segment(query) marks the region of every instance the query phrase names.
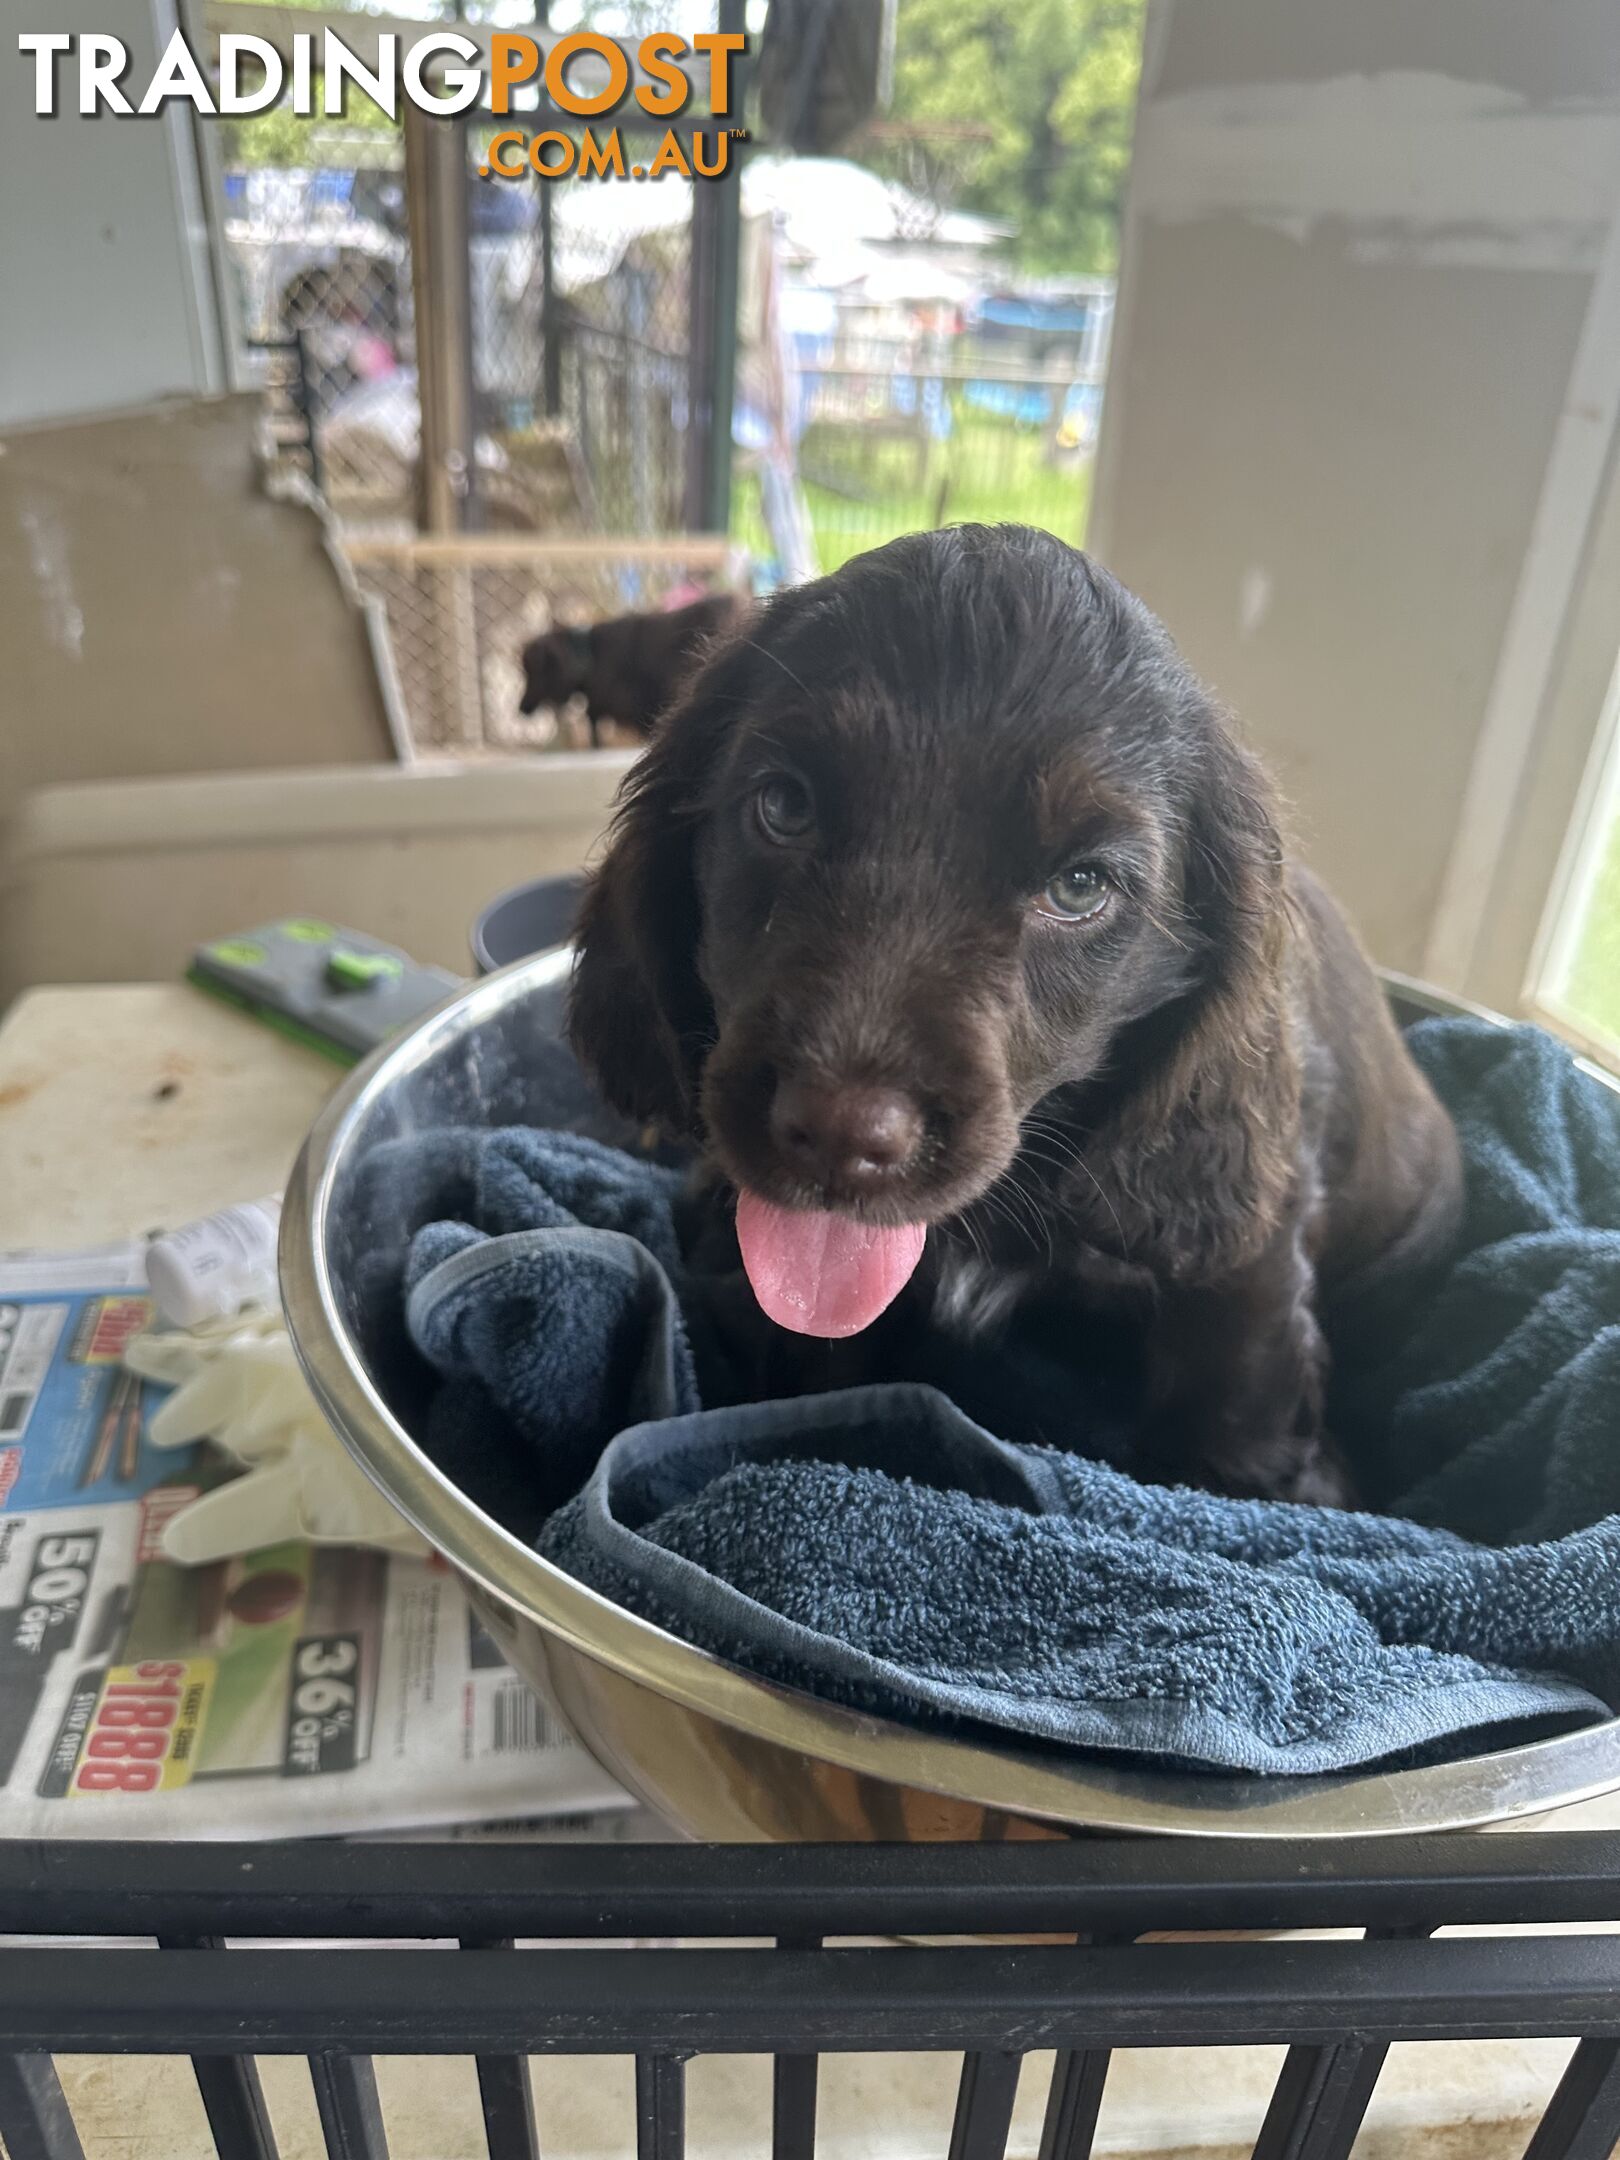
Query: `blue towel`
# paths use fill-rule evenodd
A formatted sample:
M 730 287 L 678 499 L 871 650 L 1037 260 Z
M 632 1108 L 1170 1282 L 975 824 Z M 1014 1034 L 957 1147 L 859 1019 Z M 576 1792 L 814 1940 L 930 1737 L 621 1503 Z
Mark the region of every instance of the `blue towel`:
M 1334 1417 L 1361 1462 L 1382 1464 L 1376 1498 L 1403 1515 L 1494 1544 L 1551 1539 L 1620 1512 L 1620 1095 L 1583 1071 L 1562 1045 L 1538 1029 L 1436 1019 L 1411 1029 L 1407 1039 L 1457 1124 L 1466 1163 L 1466 1210 L 1458 1256 L 1444 1278 L 1416 1308 L 1399 1289 L 1350 1318 L 1350 1341 L 1336 1344 L 1341 1381 Z
M 426 1443 L 476 1497 L 568 1571 L 647 1618 L 759 1674 L 885 1715 L 1223 1771 L 1331 1772 L 1590 1722 L 1620 1698 L 1620 1103 L 1537 1031 L 1433 1020 L 1408 1038 L 1459 1121 L 1470 1181 L 1462 1250 L 1429 1296 L 1345 1317 L 1361 1349 L 1336 1389 L 1340 1428 L 1356 1456 L 1381 1467 L 1392 1514 L 1346 1514 L 1142 1486 L 1087 1454 L 1085 1394 L 1066 1448 L 1011 1444 L 933 1388 L 904 1381 L 793 1400 L 749 1400 L 677 1172 L 564 1132 L 459 1130 L 388 1144 L 372 1165 L 417 1211 L 405 1286 L 409 1336 L 440 1379 Z

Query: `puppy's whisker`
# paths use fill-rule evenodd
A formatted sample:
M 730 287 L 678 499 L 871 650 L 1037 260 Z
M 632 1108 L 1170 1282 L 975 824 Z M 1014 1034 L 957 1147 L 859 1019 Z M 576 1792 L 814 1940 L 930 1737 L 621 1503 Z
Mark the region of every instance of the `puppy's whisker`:
M 988 1228 L 999 1229 L 1004 1235 L 1009 1234 L 1020 1247 L 1028 1240 L 1028 1228 L 1015 1214 L 1004 1196 L 998 1195 L 993 1198 L 988 1192 L 981 1200 Z
M 1062 1174 L 1076 1168 L 1086 1168 L 1083 1149 L 1068 1136 L 1054 1129 L 1026 1129 L 1021 1138 L 1020 1155 L 1044 1164 Z
M 1055 1174 L 1057 1179 L 1061 1179 L 1074 1167 L 1073 1159 L 1045 1153 L 1037 1147 L 1026 1147 L 1020 1151 L 1020 1160 Z
M 1024 1122 L 1021 1131 L 1021 1140 L 1044 1140 L 1050 1142 L 1067 1158 L 1077 1158 L 1082 1152 L 1081 1144 L 1073 1135 L 1051 1120 L 1033 1116 Z
M 1012 1190 L 1018 1195 L 1032 1223 L 1038 1227 L 1046 1247 L 1049 1266 L 1056 1267 L 1058 1259 L 1054 1223 L 1051 1213 L 1041 1196 L 1026 1189 L 1018 1180 L 1016 1161 L 1009 1178 Z
M 1012 1216 L 996 1186 L 991 1186 L 978 1196 L 959 1219 L 966 1222 L 976 1216 L 982 1216 L 984 1225 L 999 1224 L 1012 1228 L 1016 1234 L 1022 1235 L 1022 1228 Z
M 1139 900 L 1137 904 L 1140 913 L 1167 942 L 1184 952 L 1190 952 L 1194 949 L 1192 941 L 1182 936 L 1166 922 L 1158 911 Z
M 801 690 L 807 698 L 813 695 L 801 678 L 775 653 L 751 638 L 743 638 L 740 643 L 769 660 Z
M 1016 1236 L 1030 1238 L 1033 1243 L 1037 1234 L 1044 1239 L 1050 1261 L 1055 1265 L 1056 1256 L 1051 1224 L 1035 1197 L 1018 1184 L 1014 1170 L 1010 1169 L 983 1197 L 986 1202 L 992 1205 Z
M 959 1226 L 970 1244 L 979 1263 L 987 1270 L 991 1267 L 990 1257 L 977 1227 L 968 1212 L 956 1218 L 953 1227 Z
M 1081 1172 L 1089 1182 L 1107 1209 L 1119 1238 L 1122 1257 L 1131 1258 L 1130 1243 L 1117 1207 L 1078 1147 L 1054 1129 L 1034 1126 L 1036 1137 L 1061 1142 L 1070 1149 L 1066 1159 L 1053 1161 L 1053 1167 Z M 1031 1125 L 1024 1128 L 1026 1136 L 1032 1131 Z

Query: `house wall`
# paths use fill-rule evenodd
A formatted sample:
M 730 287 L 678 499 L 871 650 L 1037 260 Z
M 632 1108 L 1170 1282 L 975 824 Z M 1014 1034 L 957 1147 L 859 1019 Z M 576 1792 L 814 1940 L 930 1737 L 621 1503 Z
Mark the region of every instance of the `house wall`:
M 1574 785 L 1569 777 L 1515 915 L 1481 939 L 1486 896 L 1513 841 L 1513 806 L 1546 753 L 1577 776 L 1582 757 L 1544 732 L 1568 611 L 1583 580 L 1620 406 L 1620 24 L 1610 0 L 1356 0 L 1153 0 L 1091 543 L 1158 610 L 1268 755 L 1291 798 L 1300 846 L 1343 896 L 1381 961 L 1510 1001 L 1516 994 Z
M 131 50 L 130 82 L 144 83 L 175 25 L 177 0 L 75 0 L 71 8 L 39 5 L 37 0 L 0 0 L 0 425 L 117 409 L 159 396 L 225 388 L 202 194 L 190 113 L 178 105 L 151 119 L 79 116 L 75 75 L 64 65 L 65 94 L 54 119 L 34 113 L 33 60 L 16 49 L 19 33 L 58 28 L 118 35 Z

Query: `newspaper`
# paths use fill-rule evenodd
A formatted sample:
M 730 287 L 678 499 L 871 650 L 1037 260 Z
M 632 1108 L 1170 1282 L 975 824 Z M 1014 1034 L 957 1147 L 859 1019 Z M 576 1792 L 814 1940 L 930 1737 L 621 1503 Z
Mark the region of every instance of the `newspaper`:
M 124 1345 L 150 1318 L 141 1244 L 70 1255 L 0 1255 L 0 1836 L 194 1838 L 379 1833 L 522 1821 L 543 1836 L 545 1819 L 568 1818 L 567 1835 L 614 1835 L 614 1816 L 630 1802 L 503 1659 L 446 1564 L 297 1540 L 198 1568 L 172 1564 L 160 1546 L 164 1523 L 233 1468 L 212 1446 L 154 1449 L 145 1428 L 161 1392 L 123 1367 Z

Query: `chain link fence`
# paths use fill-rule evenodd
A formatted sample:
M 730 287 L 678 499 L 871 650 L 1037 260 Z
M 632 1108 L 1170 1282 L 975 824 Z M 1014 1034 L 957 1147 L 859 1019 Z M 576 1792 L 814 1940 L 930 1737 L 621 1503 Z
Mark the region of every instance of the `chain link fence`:
M 691 183 L 673 176 L 634 191 L 640 221 L 627 220 L 620 204 L 631 188 L 554 182 L 544 233 L 538 183 L 493 182 L 469 175 L 469 278 L 476 441 L 472 520 L 486 530 L 667 533 L 680 530 L 686 464 Z M 267 394 L 270 425 L 282 455 L 316 482 L 341 520 L 371 523 L 413 517 L 420 432 L 409 237 L 400 138 L 311 142 L 311 155 L 366 158 L 352 167 L 295 166 L 227 170 L 225 232 L 245 341 Z
M 641 535 L 668 534 L 680 530 L 685 482 L 689 384 L 692 183 L 672 173 L 652 181 L 472 181 L 472 345 L 479 418 L 504 470 L 542 490 L 549 527 Z M 475 136 L 472 156 L 481 164 L 484 149 Z
M 488 130 L 468 127 L 468 344 L 472 358 L 474 463 L 467 532 L 444 544 L 416 533 L 421 427 L 403 138 L 397 129 L 352 130 L 278 114 L 274 162 L 240 139 L 224 160 L 224 234 L 243 340 L 265 391 L 273 480 L 297 472 L 323 492 L 362 587 L 384 603 L 399 694 L 415 746 L 429 752 L 569 746 L 579 734 L 569 714 L 520 716 L 522 646 L 553 626 L 661 604 L 730 564 L 725 542 L 675 539 L 681 532 L 687 460 L 692 183 L 675 175 L 639 183 L 496 181 L 481 177 Z
M 227 159 L 223 176 L 223 222 L 227 260 L 244 345 L 266 391 L 268 424 L 279 456 L 314 479 L 340 519 L 410 515 L 419 438 L 411 261 L 405 207 L 402 139 L 397 130 L 353 130 L 277 114 L 280 164 Z

